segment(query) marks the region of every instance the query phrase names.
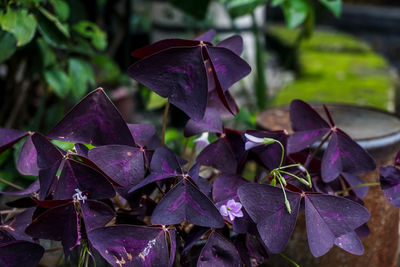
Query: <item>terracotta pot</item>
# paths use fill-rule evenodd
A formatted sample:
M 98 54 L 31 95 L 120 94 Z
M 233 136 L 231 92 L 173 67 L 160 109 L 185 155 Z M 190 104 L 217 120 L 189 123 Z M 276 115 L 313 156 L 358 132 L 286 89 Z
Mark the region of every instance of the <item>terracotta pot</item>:
M 364 254 L 360 256 L 350 254 L 335 246 L 326 254 L 318 258 L 314 258 L 309 251 L 306 235 L 304 213 L 300 214 L 294 233 L 284 253 L 286 255 L 302 266 L 349 266 L 353 267 L 378 266 L 397 266 L 398 261 L 399 221 L 399 209 L 391 205 L 385 198 L 379 186 L 371 187 L 365 199 L 365 206 L 370 211 L 371 215 L 368 225 L 371 231 L 369 236 L 361 239 L 365 249 Z M 394 115 L 376 109 L 359 107 L 347 105 L 327 105 L 336 124 L 347 133 L 365 149 L 369 152 L 376 162 L 377 170 L 359 176 L 366 182 L 379 182 L 379 166 L 392 164 L 396 154 L 400 149 L 400 119 Z M 258 118 L 258 124 L 261 128 L 271 130 L 285 129 L 291 133 L 288 107 L 279 107 L 262 112 Z M 269 262 L 269 266 L 293 266 L 278 256 L 272 256 Z M 315 106 L 318 112 L 324 117 L 321 106 Z

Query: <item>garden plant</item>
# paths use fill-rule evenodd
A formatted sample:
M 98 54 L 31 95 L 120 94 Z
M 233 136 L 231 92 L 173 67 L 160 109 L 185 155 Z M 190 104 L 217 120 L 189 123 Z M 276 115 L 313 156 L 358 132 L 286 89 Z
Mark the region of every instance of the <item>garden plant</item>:
M 215 31 L 211 30 L 193 40 L 175 39 L 163 40 L 135 51 L 131 55 L 139 59 L 127 70 L 130 76 L 163 97 L 167 98 L 160 137 L 152 124 L 127 124 L 101 87 L 80 100 L 47 134 L 0 128 L 0 153 L 19 142 L 24 142 L 16 166 L 21 174 L 38 176 L 37 180 L 23 190 L 2 193 L 22 197 L 7 204 L 13 208 L 10 213 L 3 212 L 0 230 L 0 266 L 36 266 L 46 251 L 41 245 L 43 240 L 60 241 L 66 260 L 78 259 L 75 265 L 84 266 L 95 265 L 95 259 L 102 258 L 112 266 L 256 266 L 268 261 L 268 254 L 278 254 L 295 265 L 296 259 L 290 259 L 282 253 L 290 239 L 300 212 L 305 212 L 308 244 L 313 257 L 319 257 L 328 252 L 334 245 L 352 254 L 363 255 L 363 246 L 360 239 L 368 234 L 369 211 L 362 204 L 370 184 L 366 184 L 356 175 L 376 169 L 376 165 L 370 155 L 337 126 L 326 108 L 327 122 L 308 104 L 300 100 L 294 100 L 289 107 L 293 132 L 290 136 L 286 131 L 248 130 L 243 132 L 223 127 L 223 118 L 232 117 L 238 112 L 238 107 L 228 89 L 252 70 L 240 56 L 243 48 L 241 36 L 235 35 L 213 45 Z M 187 144 L 179 156 L 165 145 L 168 111 L 170 103 L 189 115 L 184 131 Z M 381 184 L 386 196 L 393 205 L 400 206 L 398 188 L 400 179 L 399 156 L 394 165 L 382 168 Z M 73 143 L 73 147 L 66 151 L 59 146 L 59 141 Z

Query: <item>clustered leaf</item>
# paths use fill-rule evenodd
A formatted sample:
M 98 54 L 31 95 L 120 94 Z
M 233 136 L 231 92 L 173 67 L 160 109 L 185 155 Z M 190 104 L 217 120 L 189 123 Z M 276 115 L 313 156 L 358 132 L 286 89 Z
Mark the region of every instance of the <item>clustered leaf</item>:
M 201 135 L 196 141 L 204 148 L 200 151 L 194 149 L 190 158 L 184 159 L 185 153 L 179 156 L 161 142 L 154 125 L 144 124 L 127 124 L 101 87 L 81 99 L 46 135 L 11 129 L 0 129 L 0 154 L 25 138 L 16 165 L 21 174 L 35 175 L 39 178 L 24 190 L 2 193 L 17 196 L 29 195 L 8 204 L 26 209 L 0 226 L 0 262 L 5 266 L 17 266 L 21 263 L 36 265 L 45 251 L 36 240 L 41 239 L 61 241 L 66 259 L 71 255 L 79 255 L 79 266 L 98 253 L 112 266 L 172 266 L 178 263 L 185 266 L 197 262 L 197 266 L 251 266 L 266 262 L 269 254 L 281 253 L 286 247 L 294 230 L 299 212 L 304 208 L 309 247 L 313 256 L 318 257 L 326 253 L 335 245 L 358 256 L 364 252 L 360 238 L 368 234 L 367 222 L 370 215 L 361 202 L 367 192 L 362 181 L 355 175 L 376 168 L 370 155 L 334 124 L 331 114 L 327 110 L 328 124 L 311 106 L 300 100 L 293 100 L 290 110 L 293 132 L 290 136 L 286 131 L 237 130 L 224 128 L 222 119 L 228 112 L 235 113 L 236 105 L 228 90 L 235 82 L 249 73 L 250 68 L 240 57 L 243 47 L 242 37 L 232 36 L 213 46 L 214 31 L 208 31 L 194 40 L 168 39 L 132 52 L 140 59 L 129 68 L 130 75 L 190 115 L 183 134 L 189 137 Z M 394 205 L 398 205 L 398 158 L 395 165 L 381 169 L 382 187 L 386 196 Z M 62 95 L 63 74 L 48 70 L 47 77 Z M 322 158 L 318 157 L 314 146 L 317 141 L 328 142 Z M 255 163 L 262 172 L 249 176 L 248 167 Z M 84 65 L 76 79 L 91 80 L 84 72 Z M 70 58 L 70 64 L 81 64 L 78 59 Z M 208 135 L 214 135 L 214 142 L 208 143 Z M 78 89 L 77 97 L 84 91 Z

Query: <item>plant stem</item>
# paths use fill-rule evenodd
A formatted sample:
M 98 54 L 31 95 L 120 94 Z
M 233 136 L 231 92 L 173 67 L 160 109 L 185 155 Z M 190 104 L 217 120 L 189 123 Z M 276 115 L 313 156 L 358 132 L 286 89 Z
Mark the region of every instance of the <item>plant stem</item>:
M 195 154 L 196 154 L 196 147 L 194 146 L 193 145 L 189 160 L 187 164 L 187 166 L 186 170 L 189 171 L 191 167 L 192 162 Z
M 0 211 L 1 216 L 2 215 L 9 214 L 18 213 L 24 211 L 24 209 L 18 209 L 14 208 L 10 210 L 4 210 Z
M 378 182 L 370 182 L 372 183 L 367 183 L 361 184 L 351 187 L 349 187 L 345 189 L 340 191 L 336 191 L 335 194 L 343 194 L 354 189 L 365 187 L 374 186 L 380 186 L 380 183 Z
M 170 102 L 168 101 L 165 106 L 163 117 L 162 126 L 162 146 L 166 145 L 165 144 L 165 136 L 167 121 L 168 115 L 170 104 Z
M 24 188 L 22 188 L 22 187 L 15 184 L 5 179 L 0 177 L 0 181 L 4 183 L 17 189 L 18 190 L 24 190 Z
M 186 140 L 185 141 L 183 149 L 181 155 L 181 157 L 184 157 L 185 154 L 188 146 L 189 141 L 189 137 L 188 137 L 184 139 Z
M 292 264 L 297 267 L 300 267 L 300 265 L 299 265 L 294 261 L 282 253 L 279 254 L 279 255 L 286 260 Z
M 313 152 L 310 158 L 306 160 L 309 162 L 306 162 L 305 167 L 307 169 L 309 164 L 324 144 L 329 138 L 332 134 L 332 131 L 330 131 L 323 139 L 316 149 Z

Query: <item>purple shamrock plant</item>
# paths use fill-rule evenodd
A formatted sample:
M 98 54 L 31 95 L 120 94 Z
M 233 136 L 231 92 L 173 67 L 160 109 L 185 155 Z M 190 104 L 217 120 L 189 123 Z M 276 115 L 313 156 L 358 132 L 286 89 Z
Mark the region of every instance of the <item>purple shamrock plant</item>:
M 237 112 L 236 103 L 228 91 L 231 86 L 250 72 L 250 67 L 240 56 L 244 45 L 240 36 L 233 36 L 213 45 L 214 31 L 208 31 L 194 40 L 174 39 L 163 40 L 135 51 L 131 55 L 140 59 L 127 70 L 130 76 L 163 97 L 189 115 L 182 137 L 194 143 L 191 154 L 185 150 L 180 156 L 168 148 L 164 138 L 169 104 L 166 105 L 161 136 L 157 135 L 155 126 L 147 124 L 127 124 L 101 87 L 94 90 L 73 107 L 47 135 L 10 129 L 0 129 L 0 154 L 25 138 L 16 167 L 23 175 L 37 175 L 37 180 L 24 190 L 2 192 L 23 197 L 7 204 L 15 208 L 0 226 L 0 266 L 35 266 L 46 253 L 40 244 L 40 240 L 60 241 L 66 262 L 78 258 L 77 266 L 94 265 L 94 259 L 100 257 L 113 266 L 257 266 L 268 261 L 268 254 L 282 253 L 290 239 L 300 212 L 305 212 L 308 243 L 313 256 L 318 257 L 328 252 L 333 245 L 358 256 L 363 253 L 362 237 L 370 214 L 360 201 L 366 194 L 366 185 L 355 175 L 375 169 L 375 162 L 357 143 L 335 125 L 326 108 L 329 124 L 309 105 L 299 100 L 292 101 L 290 112 L 294 132 L 291 136 L 285 131 L 249 130 L 242 132 L 224 127 L 222 118 Z M 400 207 L 398 158 L 395 165 L 381 169 L 382 187 L 389 200 Z M 73 149 L 66 151 L 57 146 L 55 140 L 74 143 Z M 323 145 L 329 139 L 329 143 L 321 157 Z M 317 147 L 312 145 L 322 139 Z

